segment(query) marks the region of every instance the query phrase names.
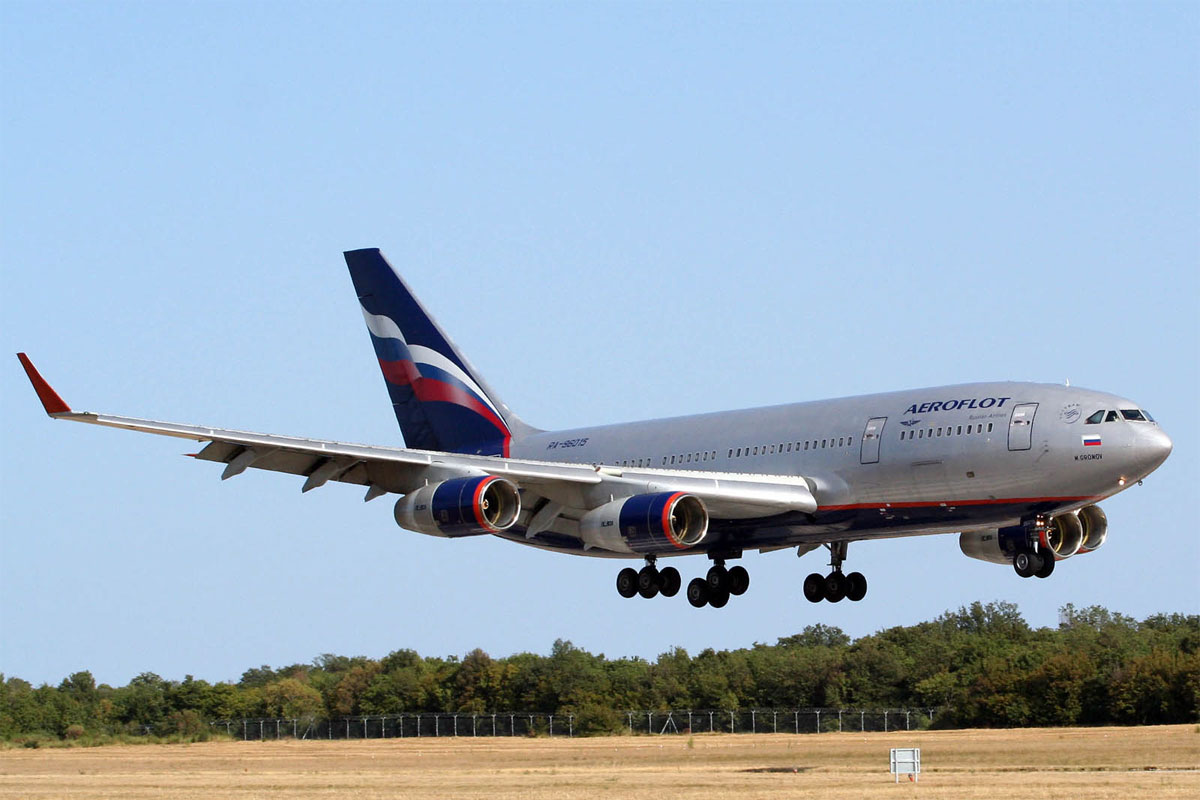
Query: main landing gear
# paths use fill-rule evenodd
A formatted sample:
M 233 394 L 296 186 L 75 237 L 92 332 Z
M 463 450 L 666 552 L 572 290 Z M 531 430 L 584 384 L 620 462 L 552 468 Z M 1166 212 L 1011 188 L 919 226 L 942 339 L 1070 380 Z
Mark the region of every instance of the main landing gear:
M 727 569 L 723 558 L 717 558 L 705 577 L 693 579 L 688 585 L 686 594 L 690 604 L 698 608 L 707 605 L 720 608 L 727 604 L 730 597 L 743 594 L 749 588 L 750 578 L 746 569 L 740 566 Z M 648 599 L 660 594 L 670 598 L 680 591 L 682 581 L 679 572 L 672 567 L 657 568 L 655 555 L 646 556 L 646 565 L 640 571 L 627 567 L 618 572 L 616 584 L 618 593 L 624 598 L 631 598 L 637 595 Z
M 648 556 L 646 565 L 639 571 L 632 568 L 624 568 L 617 575 L 617 590 L 622 597 L 631 598 L 637 595 L 649 599 L 661 593 L 664 597 L 673 597 L 680 589 L 682 580 L 678 571 L 670 566 L 658 571 L 654 556 Z
M 846 557 L 848 542 L 837 542 L 827 545 L 831 554 L 831 572 L 825 576 L 816 573 L 808 574 L 803 583 L 803 594 L 811 602 L 815 603 L 825 600 L 836 603 L 846 599 L 856 602 L 864 598 L 867 590 L 867 580 L 860 572 L 854 572 L 844 575 L 842 569 L 842 564 Z
M 745 593 L 749 586 L 750 580 L 747 570 L 740 566 L 727 569 L 723 558 L 717 558 L 705 577 L 692 579 L 687 588 L 687 597 L 690 604 L 698 608 L 709 605 L 715 608 L 725 607 L 731 596 L 738 596 Z

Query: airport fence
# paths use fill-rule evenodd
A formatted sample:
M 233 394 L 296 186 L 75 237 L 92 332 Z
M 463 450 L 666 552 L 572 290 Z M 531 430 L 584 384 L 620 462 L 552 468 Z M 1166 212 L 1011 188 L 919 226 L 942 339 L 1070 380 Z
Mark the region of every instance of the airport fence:
M 438 737 L 504 737 L 527 736 L 572 737 L 576 736 L 576 715 L 521 712 L 454 713 L 446 712 L 414 712 L 388 715 L 347 716 L 330 719 L 316 718 L 261 718 L 212 721 L 209 725 L 233 737 L 248 740 L 299 739 L 372 739 Z M 930 726 L 941 708 L 890 708 L 886 709 L 836 708 L 636 711 L 618 712 L 629 735 L 663 735 L 719 732 L 753 734 L 771 733 L 814 734 L 819 733 L 912 730 Z

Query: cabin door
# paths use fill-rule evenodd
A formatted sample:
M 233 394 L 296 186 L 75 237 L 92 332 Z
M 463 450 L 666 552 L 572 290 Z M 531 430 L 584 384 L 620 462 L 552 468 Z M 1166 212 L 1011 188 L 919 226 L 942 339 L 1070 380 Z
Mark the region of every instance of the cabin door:
M 861 441 L 861 449 L 860 462 L 865 465 L 879 462 L 880 441 L 887 417 L 880 417 L 868 419 Z
M 1013 451 L 1022 451 L 1031 449 L 1032 428 L 1038 404 L 1034 403 L 1016 405 L 1013 410 L 1010 420 L 1008 435 L 1008 450 Z

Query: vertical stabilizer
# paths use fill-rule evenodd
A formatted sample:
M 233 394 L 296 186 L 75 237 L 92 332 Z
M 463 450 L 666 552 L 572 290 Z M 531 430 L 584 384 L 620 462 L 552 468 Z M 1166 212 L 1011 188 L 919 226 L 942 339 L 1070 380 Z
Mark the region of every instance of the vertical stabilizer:
M 416 449 L 508 456 L 511 439 L 532 431 L 499 400 L 420 303 L 405 282 L 376 248 L 348 251 L 344 254 L 400 428 L 407 446 Z

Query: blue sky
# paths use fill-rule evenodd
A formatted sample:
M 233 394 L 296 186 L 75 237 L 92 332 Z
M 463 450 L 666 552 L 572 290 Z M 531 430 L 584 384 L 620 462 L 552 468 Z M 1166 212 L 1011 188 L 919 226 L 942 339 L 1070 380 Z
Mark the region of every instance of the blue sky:
M 1063 381 L 1127 395 L 1151 410 L 1176 442 L 1173 457 L 1143 485 L 1105 502 L 1112 533 L 1103 551 L 1063 563 L 1049 581 L 1021 581 L 1008 569 L 964 558 L 952 535 L 857 544 L 848 563 L 872 582 L 864 603 L 810 606 L 799 586 L 822 556 L 747 555 L 752 589 L 720 611 L 616 596 L 614 562 L 544 553 L 485 538 L 449 542 L 398 530 L 386 499 L 363 505 L 360 489 L 334 485 L 300 496 L 300 478 L 251 472 L 223 484 L 217 468 L 181 457 L 188 443 L 46 420 L 14 357 L 0 375 L 0 671 L 42 683 L 84 668 L 114 685 L 148 669 L 170 678 L 236 679 L 247 666 L 304 662 L 323 652 L 380 656 L 402 647 L 428 654 L 546 652 L 556 637 L 613 657 L 771 642 L 818 621 L 860 636 L 978 600 L 1016 601 L 1033 625 L 1054 625 L 1059 606 L 1100 604 L 1131 615 L 1200 611 L 1200 547 L 1195 521 L 1200 290 L 1200 12 L 1195 4 L 692 4 L 2 3 L 0 10 L 0 333 L 8 353 L 25 349 L 75 408 L 347 441 L 401 444 L 340 252 L 379 245 L 503 398 L 534 425 L 565 427 L 977 380 Z M 681 559 L 686 580 L 706 565 Z

